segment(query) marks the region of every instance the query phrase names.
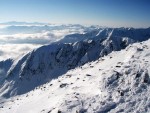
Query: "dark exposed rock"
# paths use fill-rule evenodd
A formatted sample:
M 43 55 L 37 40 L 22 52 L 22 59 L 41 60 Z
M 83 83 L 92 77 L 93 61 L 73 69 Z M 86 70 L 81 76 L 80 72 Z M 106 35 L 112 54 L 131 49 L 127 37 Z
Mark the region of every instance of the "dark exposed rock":
M 85 75 L 87 76 L 91 76 L 93 75 L 87 74 Z
M 64 83 L 60 85 L 60 88 L 63 88 L 67 86 L 69 84 L 66 83 Z

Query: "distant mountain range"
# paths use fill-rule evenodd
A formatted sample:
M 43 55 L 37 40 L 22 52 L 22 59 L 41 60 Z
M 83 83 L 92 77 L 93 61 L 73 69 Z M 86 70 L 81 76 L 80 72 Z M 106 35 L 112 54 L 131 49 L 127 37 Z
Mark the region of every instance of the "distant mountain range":
M 23 22 L 19 22 L 11 21 L 13 22 L 0 23 L 0 35 L 6 35 L 19 34 L 23 34 L 21 33 L 26 34 L 37 33 L 41 33 L 46 31 L 50 31 L 49 32 L 53 30 L 63 30 L 67 29 L 71 31 L 73 30 L 77 30 L 75 31 L 82 29 L 86 32 L 90 31 L 94 29 L 97 29 L 98 26 L 91 26 L 89 27 L 83 26 L 79 24 L 58 24 L 42 23 L 35 22 L 33 23 Z
M 15 21 L 12 21 L 8 22 L 0 23 L 0 25 L 44 25 L 49 23 L 45 23 L 35 22 L 21 22 Z

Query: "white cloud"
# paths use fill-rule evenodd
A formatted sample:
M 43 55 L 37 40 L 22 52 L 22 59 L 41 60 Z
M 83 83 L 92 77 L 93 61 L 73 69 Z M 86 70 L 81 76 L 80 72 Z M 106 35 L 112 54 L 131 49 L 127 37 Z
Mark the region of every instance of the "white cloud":
M 75 33 L 79 33 L 83 32 L 82 30 L 70 29 L 72 30 L 68 29 L 62 29 L 64 30 L 59 30 L 43 31 L 42 33 L 26 34 L 21 34 L 5 35 L 0 35 L 0 43 L 3 44 L 11 43 L 12 44 L 46 44 L 52 42 L 57 41 L 61 39 L 66 35 Z
M 26 53 L 27 53 L 35 48 L 37 48 L 41 46 L 42 45 L 38 45 L 36 44 L 37 45 L 33 44 L 4 44 L 0 45 L 0 61 L 5 60 L 9 58 L 13 58 L 14 59 L 20 56 L 21 55 L 25 54 Z
M 56 37 L 52 34 L 50 33 L 45 32 L 43 33 L 28 34 L 21 34 L 7 35 L 0 35 L 0 43 L 7 44 L 5 43 L 19 44 L 23 44 L 21 43 L 25 44 L 27 43 L 28 44 L 43 44 L 54 41 Z
M 57 26 L 58 25 L 47 26 L 31 26 L 31 29 L 30 26 L 31 25 L 21 26 L 21 28 L 17 27 L 13 27 L 6 25 L 1 25 L 0 28 L 0 61 L 3 60 L 10 58 L 15 58 L 21 55 L 30 51 L 35 48 L 36 48 L 45 44 L 49 44 L 49 43 L 57 41 L 61 39 L 66 35 L 76 33 L 83 33 L 85 29 L 79 26 L 72 26 L 74 25 L 67 26 L 63 25 Z M 29 29 L 26 31 L 31 31 L 32 32 L 27 32 L 25 31 L 21 32 L 19 32 L 19 29 L 25 29 L 23 28 Z M 12 35 L 10 32 L 15 31 Z M 38 30 L 40 32 L 37 32 Z M 42 29 L 40 28 L 42 27 Z M 9 32 L 7 31 L 11 31 Z M 36 32 L 34 32 L 35 30 Z

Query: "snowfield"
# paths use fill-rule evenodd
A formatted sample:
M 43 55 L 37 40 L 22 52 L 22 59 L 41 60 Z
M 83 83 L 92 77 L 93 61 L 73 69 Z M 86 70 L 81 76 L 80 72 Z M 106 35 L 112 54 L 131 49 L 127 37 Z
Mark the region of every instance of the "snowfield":
M 16 95 L 9 98 L 0 97 L 0 113 L 108 113 L 106 112 L 113 113 L 146 113 L 150 113 L 150 39 L 148 41 L 137 43 L 130 45 L 125 49 L 117 52 L 113 52 L 106 56 L 102 57 L 95 61 L 86 63 L 85 65 L 77 67 L 58 77 L 54 79 L 47 83 L 37 87 L 29 92 L 20 95 Z M 8 91 L 10 86 L 8 84 Z

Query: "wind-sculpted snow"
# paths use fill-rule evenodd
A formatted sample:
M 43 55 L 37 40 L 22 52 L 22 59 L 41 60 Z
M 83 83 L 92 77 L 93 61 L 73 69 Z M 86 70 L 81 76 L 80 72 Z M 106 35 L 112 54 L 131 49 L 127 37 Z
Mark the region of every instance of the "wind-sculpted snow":
M 150 52 L 150 40 L 147 41 L 130 45 L 125 49 L 120 51 L 114 52 L 106 56 L 100 58 L 93 62 L 89 62 L 84 65 L 71 70 L 55 79 L 42 85 L 37 87 L 31 91 L 25 94 L 21 95 L 17 95 L 8 99 L 1 99 L 0 104 L 0 111 L 3 113 L 27 113 L 31 112 L 38 113 L 109 113 L 116 113 L 120 112 L 127 113 L 131 112 L 148 113 L 150 112 L 150 76 L 150 58 L 149 60 Z M 42 55 L 40 56 L 44 59 L 43 51 L 47 50 L 47 53 L 54 52 L 58 48 L 62 46 L 69 49 L 70 46 L 65 46 L 60 44 L 59 46 L 54 44 L 50 46 L 52 47 L 47 46 L 47 49 L 43 49 L 43 47 L 37 50 L 26 56 L 31 63 L 29 63 L 33 70 L 38 68 L 38 59 L 37 55 L 40 51 Z M 66 55 L 63 51 L 58 49 L 58 59 L 62 55 Z M 81 47 L 81 46 L 74 44 L 74 50 L 78 50 L 77 48 Z M 36 64 L 32 65 L 32 61 L 36 62 Z M 34 79 L 40 75 L 34 75 Z M 28 85 L 32 80 L 27 81 Z M 24 62 L 23 67 L 27 66 Z M 21 82 L 18 82 L 18 85 L 21 85 Z M 26 78 L 22 78 L 22 81 Z M 36 54 L 36 57 L 33 55 Z

